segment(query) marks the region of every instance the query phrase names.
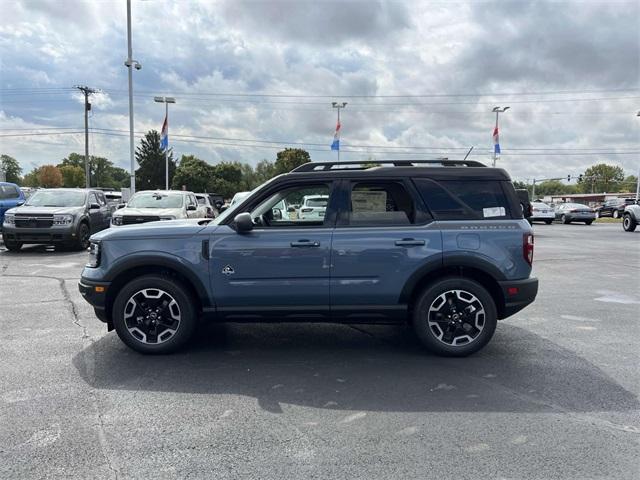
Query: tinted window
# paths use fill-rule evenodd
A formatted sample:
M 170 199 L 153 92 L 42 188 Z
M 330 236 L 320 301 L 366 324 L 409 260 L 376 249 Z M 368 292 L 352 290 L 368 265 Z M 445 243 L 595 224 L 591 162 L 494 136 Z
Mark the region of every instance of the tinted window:
M 0 199 L 12 199 L 19 198 L 20 194 L 18 190 L 15 186 L 11 185 L 0 185 Z
M 509 204 L 500 181 L 442 181 L 438 183 L 428 179 L 414 179 L 415 183 L 427 206 L 431 211 L 436 219 L 443 220 L 473 219 L 477 220 L 511 218 Z
M 371 226 L 404 225 L 415 223 L 416 217 L 416 207 L 413 199 L 402 184 L 398 182 L 362 182 L 354 184 L 351 194 L 349 218 L 349 225 L 366 225 Z

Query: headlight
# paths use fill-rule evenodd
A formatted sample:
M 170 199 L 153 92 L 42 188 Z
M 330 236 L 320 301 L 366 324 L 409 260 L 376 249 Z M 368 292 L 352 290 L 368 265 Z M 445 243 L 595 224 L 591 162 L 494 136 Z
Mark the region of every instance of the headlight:
M 112 224 L 117 226 L 122 225 L 123 225 L 123 217 L 121 216 L 113 216 L 112 219 Z
M 162 216 L 158 218 L 162 221 L 165 220 L 175 220 L 176 217 L 174 216 Z
M 95 242 L 91 242 L 89 249 L 89 259 L 86 265 L 88 267 L 95 268 L 99 266 L 100 260 L 100 254 L 101 252 L 100 243 Z
M 16 215 L 7 213 L 4 218 L 4 223 L 10 225 L 15 225 L 15 216 Z
M 73 215 L 54 215 L 53 218 L 53 225 L 68 225 L 72 223 L 73 221 Z

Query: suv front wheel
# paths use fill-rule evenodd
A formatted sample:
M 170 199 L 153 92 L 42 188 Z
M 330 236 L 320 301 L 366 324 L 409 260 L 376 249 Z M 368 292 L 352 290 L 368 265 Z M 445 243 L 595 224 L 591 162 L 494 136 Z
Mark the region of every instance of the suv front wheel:
M 623 229 L 628 232 L 632 232 L 636 230 L 637 223 L 632 217 L 630 213 L 625 213 L 623 219 Z
M 451 277 L 436 282 L 426 287 L 418 298 L 413 310 L 413 326 L 422 343 L 433 353 L 446 356 L 467 356 L 479 350 L 487 344 L 494 334 L 497 322 L 497 312 L 495 304 L 489 292 L 477 282 L 469 279 Z
M 177 350 L 189 341 L 195 329 L 197 318 L 194 302 L 186 288 L 180 283 L 171 278 L 157 275 L 145 275 L 131 281 L 122 288 L 115 299 L 112 311 L 112 317 L 115 329 L 121 340 L 132 349 L 144 354 L 162 354 L 171 353 Z

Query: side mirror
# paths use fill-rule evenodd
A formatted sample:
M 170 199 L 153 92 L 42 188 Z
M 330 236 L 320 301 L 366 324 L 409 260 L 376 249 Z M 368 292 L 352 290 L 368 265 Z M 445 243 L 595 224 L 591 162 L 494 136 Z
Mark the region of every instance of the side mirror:
M 197 210 L 197 207 L 194 205 L 188 205 L 187 208 L 188 211 L 193 211 Z
M 100 205 L 96 203 L 92 203 L 89 205 L 89 209 L 91 210 L 100 209 Z
M 221 213 L 228 209 L 228 206 L 224 205 L 221 205 L 218 209 L 220 213 Z
M 234 220 L 237 232 L 240 233 L 245 233 L 251 231 L 253 228 L 253 222 L 250 213 L 246 212 L 239 214 L 235 216 Z
M 275 220 L 282 220 L 282 210 L 279 208 L 273 208 L 272 211 L 272 218 Z
M 121 203 L 117 205 L 117 209 L 120 209 L 125 207 L 126 205 L 126 203 Z
M 19 200 L 16 205 L 16 206 L 20 206 L 24 205 L 25 201 L 23 200 Z

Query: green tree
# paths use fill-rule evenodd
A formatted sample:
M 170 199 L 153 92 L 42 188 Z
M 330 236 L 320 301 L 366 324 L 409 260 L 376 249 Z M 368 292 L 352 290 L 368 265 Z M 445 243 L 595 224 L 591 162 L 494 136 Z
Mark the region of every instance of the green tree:
M 211 181 L 209 184 L 209 191 L 221 194 L 226 198 L 232 197 L 236 192 L 241 191 L 242 171 L 238 163 L 222 162 L 213 166 L 213 176 Z
M 624 181 L 621 184 L 619 190 L 621 192 L 635 192 L 638 180 L 636 176 L 632 175 L 628 175 L 630 176 L 625 177 Z
M 146 189 L 164 189 L 165 185 L 165 157 L 164 152 L 160 146 L 160 135 L 156 130 L 150 130 L 141 141 L 141 145 L 137 147 L 135 154 L 139 167 L 136 171 L 136 181 L 137 189 L 141 190 Z M 173 159 L 173 153 L 170 148 L 169 155 L 169 185 L 176 169 L 176 163 Z
M 207 192 L 213 179 L 213 167 L 206 162 L 192 155 L 183 155 L 180 160 L 172 181 L 172 188 L 180 190 L 184 185 L 187 190 L 197 192 Z
M 289 172 L 295 168 L 303 164 L 312 161 L 309 154 L 305 149 L 291 148 L 285 148 L 285 150 L 278 152 L 274 167 L 276 175 Z
M 68 164 L 66 165 L 61 165 L 58 167 L 62 175 L 63 181 L 63 186 L 71 188 L 74 187 L 84 187 L 86 182 L 85 179 L 85 173 L 84 169 L 78 166 Z
M 113 165 L 113 162 L 104 157 L 90 156 L 89 159 L 90 181 L 91 186 L 118 188 L 129 186 L 129 176 L 128 172 L 121 168 Z M 80 168 L 83 173 L 83 181 L 79 186 L 85 186 L 84 174 L 85 168 L 85 156 L 77 153 L 71 153 L 57 165 L 58 168 L 67 167 L 73 167 Z
M 44 165 L 38 169 L 37 177 L 39 186 L 47 188 L 53 188 L 62 186 L 63 179 L 62 175 L 60 171 L 56 166 L 52 165 Z
M 624 180 L 624 172 L 621 167 L 602 163 L 590 167 L 585 171 L 581 180 L 579 180 L 578 185 L 581 192 L 586 193 L 616 192 Z
M 263 158 L 256 166 L 254 170 L 254 177 L 255 183 L 254 188 L 259 185 L 267 181 L 272 178 L 276 175 L 275 166 L 273 163 Z
M 22 169 L 17 160 L 9 155 L 2 154 L 0 157 L 0 169 L 4 170 L 5 174 L 5 178 L 7 182 L 19 184 L 21 183 L 21 179 Z
M 22 180 L 22 185 L 28 187 L 36 187 L 40 186 L 38 177 L 39 173 L 39 167 L 36 167 L 30 172 L 26 174 L 25 175 Z

